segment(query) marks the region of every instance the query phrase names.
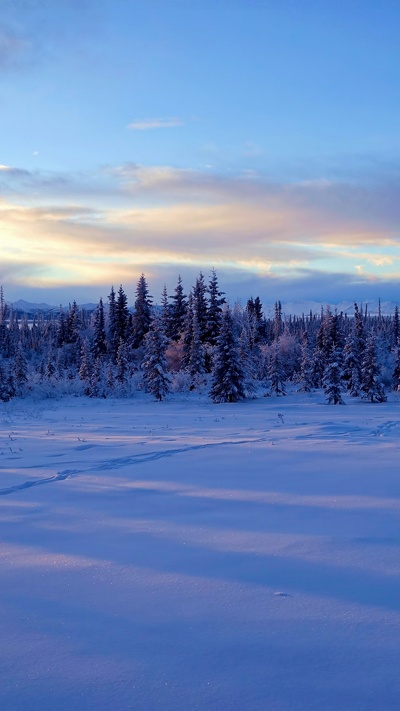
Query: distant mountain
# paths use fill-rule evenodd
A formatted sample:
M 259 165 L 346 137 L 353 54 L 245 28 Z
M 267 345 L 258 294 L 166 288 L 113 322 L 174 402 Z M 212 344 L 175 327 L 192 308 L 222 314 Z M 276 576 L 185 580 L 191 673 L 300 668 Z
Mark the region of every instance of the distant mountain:
M 10 304 L 15 311 L 24 313 L 29 315 L 30 314 L 41 312 L 51 312 L 56 310 L 58 308 L 45 303 L 32 303 L 22 299 L 20 299 Z
M 11 303 L 8 303 L 9 307 L 11 304 L 13 308 L 18 314 L 24 314 L 31 316 L 40 313 L 47 313 L 58 312 L 60 307 L 58 304 L 58 306 L 50 305 L 46 303 L 34 303 L 21 299 Z M 96 304 L 92 303 L 80 304 L 79 307 L 88 311 L 92 311 L 96 308 Z M 67 310 L 67 307 L 63 306 L 64 310 Z

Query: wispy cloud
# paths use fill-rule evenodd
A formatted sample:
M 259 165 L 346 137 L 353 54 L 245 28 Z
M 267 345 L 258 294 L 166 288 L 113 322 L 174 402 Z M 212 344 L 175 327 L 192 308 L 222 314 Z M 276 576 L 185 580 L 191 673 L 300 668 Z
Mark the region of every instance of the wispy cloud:
M 128 129 L 136 131 L 143 131 L 155 129 L 166 128 L 171 128 L 183 126 L 184 124 L 183 120 L 177 117 L 171 117 L 169 118 L 160 118 L 140 119 L 136 119 L 128 125 Z
M 3 29 L 0 29 L 0 70 L 9 69 L 17 66 L 29 49 L 29 44 L 26 39 L 12 31 Z
M 257 174 L 219 175 L 209 171 L 184 170 L 168 166 L 144 166 L 128 163 L 120 166 L 105 167 L 90 174 L 69 174 L 30 172 L 18 167 L 0 166 L 0 228 L 7 245 L 7 268 L 0 264 L 0 280 L 8 280 L 15 264 L 15 278 L 22 284 L 26 276 L 26 264 L 31 264 L 30 283 L 54 288 L 55 284 L 95 285 L 132 279 L 142 271 L 152 275 L 216 267 L 228 276 L 234 274 L 243 282 L 264 279 L 277 286 L 296 282 L 306 291 L 305 281 L 321 291 L 328 281 L 342 287 L 346 279 L 350 289 L 369 284 L 372 277 L 377 285 L 396 281 L 399 213 L 396 183 L 387 179 L 368 186 L 345 182 L 311 181 L 304 183 L 274 183 Z M 343 275 L 335 282 L 330 278 L 334 273 Z

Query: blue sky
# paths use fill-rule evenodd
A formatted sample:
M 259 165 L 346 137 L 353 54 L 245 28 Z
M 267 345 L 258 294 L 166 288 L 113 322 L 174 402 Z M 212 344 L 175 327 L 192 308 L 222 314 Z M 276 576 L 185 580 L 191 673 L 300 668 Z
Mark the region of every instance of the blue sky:
M 0 211 L 3 253 L 0 275 L 7 297 L 50 301 L 95 300 L 107 294 L 111 283 L 122 283 L 132 299 L 137 278 L 144 270 L 156 299 L 165 281 L 171 294 L 181 272 L 188 290 L 200 268 L 207 274 L 214 266 L 231 300 L 258 293 L 263 301 L 309 299 L 335 302 L 344 299 L 397 299 L 400 275 L 399 260 L 400 175 L 399 86 L 400 7 L 398 2 L 253 0 L 2 0 L 0 11 Z

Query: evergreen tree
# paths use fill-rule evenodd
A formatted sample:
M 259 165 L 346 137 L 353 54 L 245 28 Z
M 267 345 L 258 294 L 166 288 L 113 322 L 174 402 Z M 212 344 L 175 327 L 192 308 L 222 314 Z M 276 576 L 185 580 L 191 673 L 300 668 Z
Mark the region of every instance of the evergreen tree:
M 286 395 L 284 382 L 285 380 L 285 376 L 283 364 L 280 356 L 279 345 L 275 340 L 271 346 L 268 362 L 268 367 L 267 371 L 270 382 L 270 388 L 272 394 L 279 395 Z
M 344 356 L 343 379 L 346 387 L 352 397 L 356 397 L 360 394 L 361 376 L 361 364 L 359 348 L 359 339 L 356 333 L 347 337 L 344 349 Z
M 119 386 L 122 391 L 126 391 L 125 390 L 127 386 L 130 373 L 130 369 L 127 346 L 121 338 L 117 352 L 116 364 L 115 379 L 116 382 Z
M 330 404 L 344 404 L 341 394 L 342 370 L 342 366 L 341 362 L 342 360 L 340 348 L 336 347 L 331 351 L 324 373 L 322 384 L 327 401 Z
M 79 344 L 80 336 L 80 331 L 82 327 L 81 317 L 78 306 L 74 299 L 72 306 L 70 304 L 68 311 L 66 321 L 66 337 L 64 342 L 68 344 Z
M 226 302 L 222 292 L 219 289 L 217 274 L 214 268 L 212 270 L 208 288 L 209 300 L 207 320 L 207 329 L 205 337 L 208 343 L 213 346 L 216 345 L 220 329 L 222 313 L 222 307 Z
M 152 320 L 151 309 L 152 300 L 148 292 L 148 286 L 144 274 L 142 274 L 137 284 L 135 305 L 132 323 L 132 346 L 134 349 L 138 348 L 143 344 L 144 338 L 149 329 Z
M 170 330 L 171 310 L 171 306 L 168 302 L 167 288 L 165 284 L 164 285 L 161 297 L 161 322 L 164 333 L 168 336 Z
M 278 340 L 282 332 L 282 309 L 281 302 L 275 302 L 274 317 L 273 332 L 274 340 Z
M 157 400 L 161 401 L 170 392 L 170 379 L 167 370 L 167 364 L 165 355 L 168 342 L 163 329 L 162 324 L 159 318 L 155 318 L 145 338 L 145 350 L 144 359 L 142 364 L 143 372 L 143 380 L 145 384 L 146 391 L 154 395 Z
M 184 329 L 182 339 L 182 356 L 181 367 L 186 370 L 188 366 L 190 360 L 190 356 L 192 347 L 193 333 L 193 323 L 194 313 L 193 296 L 191 292 L 189 296 L 185 319 Z
M 307 333 L 304 333 L 302 338 L 300 371 L 299 378 L 299 392 L 311 392 L 313 385 L 313 375 L 312 377 L 313 370 L 310 347 Z
M 93 369 L 90 378 L 88 386 L 88 395 L 93 398 L 106 397 L 106 391 L 103 380 L 103 373 L 102 368 L 103 360 L 101 357 L 97 357 L 93 364 Z
M 122 339 L 123 343 L 126 341 L 129 312 L 127 304 L 127 297 L 123 289 L 122 285 L 120 285 L 116 301 L 115 308 L 115 338 L 119 345 Z
M 114 288 L 112 285 L 108 299 L 109 301 L 108 306 L 107 323 L 108 321 L 107 338 L 107 349 L 110 356 L 113 361 L 115 361 L 119 344 L 119 340 L 117 338 L 116 313 L 116 300 Z
M 94 360 L 105 356 L 107 352 L 107 338 L 105 328 L 105 322 L 103 302 L 101 297 L 95 312 L 94 321 L 94 327 L 93 340 L 91 348 L 91 353 Z
M 263 329 L 263 318 L 262 305 L 259 297 L 254 298 L 250 297 L 247 302 L 246 309 L 250 327 L 250 342 L 251 348 L 260 342 Z
M 22 394 L 26 385 L 28 381 L 28 372 L 27 363 L 24 351 L 21 342 L 18 346 L 14 361 L 14 382 L 16 394 Z
M 208 308 L 206 296 L 207 290 L 204 280 L 204 275 L 200 272 L 199 276 L 196 280 L 196 282 L 192 292 L 193 304 L 193 308 L 196 312 L 199 326 L 200 339 L 203 344 L 206 340 L 207 335 L 208 313 Z
M 205 350 L 200 338 L 200 330 L 196 310 L 193 310 L 192 327 L 192 334 L 189 353 L 188 361 L 186 366 L 186 370 L 190 376 L 191 380 L 191 389 L 192 389 L 204 382 L 204 375 L 206 371 Z
M 251 348 L 250 336 L 248 319 L 245 313 L 239 339 L 239 355 L 241 364 L 245 374 L 245 382 L 244 387 L 247 398 L 255 394 L 256 389 L 255 380 L 259 379 L 261 371 L 261 364 L 262 358 L 261 353 L 258 347 Z
M 0 359 L 0 400 L 4 402 L 8 402 L 11 398 L 15 396 L 16 392 L 15 384 L 14 379 L 11 373 L 9 365 Z
M 394 311 L 392 329 L 392 345 L 395 349 L 400 343 L 400 323 L 399 312 L 399 308 L 396 304 Z
M 59 349 L 63 344 L 68 342 L 67 335 L 67 329 L 65 316 L 63 307 L 60 304 L 59 310 L 59 314 L 57 326 L 56 337 L 56 344 Z
M 169 330 L 166 334 L 174 341 L 178 341 L 184 330 L 187 307 L 187 301 L 186 296 L 183 292 L 182 280 L 179 274 L 177 284 L 174 295 L 171 297 L 172 301 L 170 313 L 170 321 Z
M 387 400 L 381 378 L 381 374 L 380 367 L 377 360 L 376 345 L 376 341 L 374 336 L 369 336 L 366 342 L 366 344 L 362 366 L 362 379 L 361 386 L 362 398 L 370 401 L 371 403 L 376 402 L 384 402 Z
M 81 380 L 85 382 L 85 394 L 90 396 L 90 388 L 89 384 L 93 373 L 93 361 L 90 347 L 89 342 L 86 337 L 83 341 L 81 349 L 81 358 L 79 372 L 79 376 Z
M 228 307 L 223 314 L 222 318 L 220 334 L 217 341 L 215 357 L 215 363 L 212 376 L 212 384 L 210 394 L 211 399 L 216 403 L 225 402 L 236 402 L 245 398 L 245 388 L 246 376 L 240 362 L 239 344 L 233 326 L 233 321 L 231 312 Z
M 395 390 L 399 390 L 400 392 L 400 348 L 396 348 L 396 358 L 395 365 L 393 373 L 393 389 Z

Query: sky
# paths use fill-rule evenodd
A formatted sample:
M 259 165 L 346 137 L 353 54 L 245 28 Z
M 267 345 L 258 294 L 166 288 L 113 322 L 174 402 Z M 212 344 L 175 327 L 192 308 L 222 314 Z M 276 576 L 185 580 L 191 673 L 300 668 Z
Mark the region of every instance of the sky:
M 7 300 L 24 299 L 57 303 L 97 301 L 122 284 L 132 304 L 138 278 L 143 271 L 155 300 L 159 301 L 164 282 L 172 295 L 180 273 L 187 292 L 201 270 L 207 278 L 214 267 L 222 287 L 231 301 L 259 295 L 262 302 L 314 300 L 329 302 L 376 299 L 400 301 L 400 61 L 400 3 L 394 0 L 230 0 L 0 0 L 0 278 Z

